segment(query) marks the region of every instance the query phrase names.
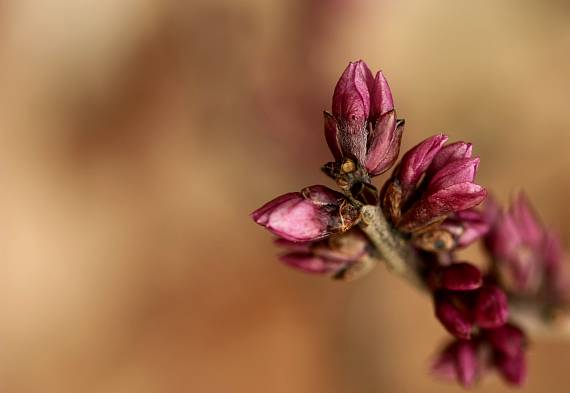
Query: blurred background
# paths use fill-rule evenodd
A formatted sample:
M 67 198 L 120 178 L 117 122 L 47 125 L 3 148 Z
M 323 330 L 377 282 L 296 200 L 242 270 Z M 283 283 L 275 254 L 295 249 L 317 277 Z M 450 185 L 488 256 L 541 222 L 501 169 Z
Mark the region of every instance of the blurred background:
M 330 157 L 322 135 L 322 109 L 329 109 L 335 81 L 350 60 L 365 59 L 373 70 L 382 69 L 390 82 L 399 116 L 406 118 L 404 149 L 435 133 L 447 132 L 453 140 L 471 140 L 482 161 L 478 178 L 504 203 L 514 191 L 524 187 L 544 219 L 558 229 L 570 245 L 570 136 L 570 75 L 570 6 L 567 1 L 497 0 L 466 1 L 278 0 L 0 0 L 0 367 L 1 393 L 174 393 L 263 392 L 290 393 L 455 392 L 461 388 L 434 380 L 427 372 L 429 361 L 447 336 L 433 316 L 430 301 L 380 267 L 362 280 L 346 284 L 298 273 L 277 263 L 270 235 L 251 221 L 247 214 L 278 194 L 327 181 L 318 170 Z M 570 342 L 535 340 L 530 350 L 527 392 L 562 392 L 569 382 Z M 497 377 L 486 379 L 477 389 L 482 392 L 511 391 Z

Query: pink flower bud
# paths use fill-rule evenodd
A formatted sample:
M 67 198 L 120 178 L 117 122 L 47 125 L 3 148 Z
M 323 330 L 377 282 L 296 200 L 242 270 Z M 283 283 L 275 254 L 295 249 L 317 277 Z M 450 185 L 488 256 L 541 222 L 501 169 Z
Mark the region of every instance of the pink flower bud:
M 286 264 L 292 267 L 309 273 L 330 275 L 339 278 L 347 279 L 347 270 L 352 269 L 350 275 L 353 279 L 355 275 L 352 268 L 362 261 L 369 256 L 369 242 L 365 235 L 356 227 L 344 233 L 339 234 L 320 241 L 299 243 L 277 238 L 276 243 L 287 248 L 289 251 L 281 256 L 281 260 Z M 362 273 L 361 268 L 358 273 Z
M 500 373 L 506 381 L 516 386 L 521 386 L 525 381 L 527 373 L 526 361 L 524 352 L 522 351 L 513 356 L 508 356 L 504 354 L 497 354 L 495 361 L 496 366 Z
M 364 61 L 360 60 L 355 62 L 350 62 L 338 81 L 334 91 L 332 106 L 332 110 L 335 117 L 344 119 L 350 122 L 359 122 L 363 124 L 368 119 L 370 111 L 370 91 L 374 85 L 374 79 L 372 73 Z
M 396 161 L 399 151 L 404 122 L 397 120 L 391 92 L 384 75 L 379 71 L 374 79 L 368 67 L 362 60 L 350 63 L 337 83 L 333 97 L 332 114 L 325 112 L 325 138 L 336 161 L 340 161 L 345 158 L 356 159 L 362 167 L 366 168 L 369 176 L 376 176 L 388 170 Z
M 287 240 L 299 242 L 314 241 L 327 237 L 334 233 L 345 231 L 355 223 L 358 213 L 345 200 L 343 195 L 323 186 L 313 186 L 305 188 L 301 193 L 289 193 L 274 199 L 255 211 L 251 215 L 255 222 L 265 227 L 274 234 Z
M 510 212 L 513 219 L 518 225 L 520 236 L 525 243 L 532 247 L 538 247 L 540 246 L 544 236 L 544 230 L 528 200 L 524 193 L 520 193 L 511 206 Z
M 446 329 L 453 335 L 458 338 L 468 340 L 471 335 L 473 327 L 473 322 L 469 310 L 461 297 L 448 292 L 436 294 L 435 301 L 435 314 L 438 319 Z
M 434 363 L 432 367 L 432 372 L 437 376 L 445 380 L 456 381 L 465 387 L 472 387 L 479 377 L 481 372 L 481 368 L 479 362 L 478 350 L 477 345 L 474 341 L 464 340 L 457 340 L 446 346 Z
M 506 294 L 499 287 L 488 285 L 490 286 L 485 286 L 478 291 L 474 312 L 475 320 L 480 327 L 490 329 L 500 327 L 506 323 L 508 316 L 508 302 Z
M 526 296 L 531 296 L 539 294 L 548 297 L 551 303 L 564 303 L 570 294 L 570 280 L 565 264 L 563 263 L 564 255 L 560 242 L 540 222 L 527 199 L 524 195 L 518 195 L 508 211 L 501 210 L 494 204 L 487 204 L 485 214 L 491 222 L 491 229 L 485 239 L 485 245 L 495 264 L 502 284 L 514 293 Z
M 495 350 L 499 351 L 510 357 L 514 357 L 524 349 L 526 340 L 524 333 L 519 328 L 512 324 L 504 324 L 504 325 L 494 329 L 485 330 L 485 336 Z
M 466 262 L 457 262 L 443 268 L 440 274 L 441 289 L 442 288 L 453 291 L 468 291 L 480 288 L 482 284 L 482 276 L 480 270 L 473 265 Z
M 339 261 L 318 256 L 310 252 L 293 252 L 281 256 L 280 258 L 285 264 L 308 273 L 319 274 L 324 274 L 335 273 L 340 270 L 345 266 L 344 262 Z
M 332 112 L 337 121 L 339 132 L 337 137 L 343 154 L 346 156 L 355 158 L 362 163 L 365 161 L 367 144 L 367 123 L 370 112 L 370 91 L 374 83 L 374 79 L 371 72 L 366 64 L 362 61 L 351 62 L 339 79 L 335 88 L 332 105 Z
M 441 228 L 447 231 L 453 235 L 457 247 L 466 247 L 484 236 L 488 233 L 490 226 L 481 212 L 474 209 L 470 209 L 458 212 L 448 218 L 441 224 Z

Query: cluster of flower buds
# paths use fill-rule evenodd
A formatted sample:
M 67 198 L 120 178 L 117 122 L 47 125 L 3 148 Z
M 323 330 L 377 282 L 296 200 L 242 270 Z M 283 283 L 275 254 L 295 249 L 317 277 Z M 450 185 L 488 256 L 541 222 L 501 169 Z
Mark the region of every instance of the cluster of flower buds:
M 488 278 L 484 280 L 479 269 L 473 265 L 466 262 L 455 262 L 448 266 L 434 268 L 428 276 L 428 284 L 433 293 L 436 316 L 445 328 L 453 335 L 459 339 L 469 340 L 474 332 L 479 329 L 488 329 L 497 328 L 505 324 L 508 318 L 508 302 L 506 294 L 498 287 L 489 282 Z
M 507 291 L 520 296 L 529 296 L 542 298 L 547 302 L 554 305 L 567 302 L 570 294 L 570 278 L 564 264 L 564 256 L 560 239 L 555 232 L 544 227 L 540 222 L 524 194 L 519 194 L 515 199 L 508 210 L 503 210 L 492 200 L 487 203 L 485 211 L 487 221 L 491 224 L 491 229 L 485 239 L 485 246 L 492 258 L 497 271 L 498 278 Z
M 495 369 L 509 384 L 520 385 L 524 382 L 526 375 L 526 361 L 525 356 L 526 338 L 523 332 L 516 326 L 512 324 L 506 324 L 497 328 L 483 330 L 469 340 L 456 339 L 446 345 L 434 362 L 432 370 L 437 377 L 451 381 L 455 381 L 466 387 L 470 387 L 475 383 L 485 374 Z
M 381 199 L 383 209 L 398 230 L 412 235 L 414 243 L 420 248 L 430 251 L 449 251 L 460 245 L 465 245 L 477 239 L 487 228 L 486 224 L 481 225 L 481 220 L 476 211 L 463 212 L 481 203 L 486 197 L 486 189 L 474 183 L 479 161 L 479 157 L 472 157 L 472 144 L 460 142 L 445 145 L 448 139 L 445 135 L 440 134 L 428 138 L 405 153 L 401 161 L 383 189 Z
M 367 272 L 373 265 L 370 255 L 373 250 L 364 234 L 354 225 L 358 219 L 358 212 L 347 200 L 344 195 L 321 185 L 316 185 L 304 188 L 301 192 L 288 193 L 274 199 L 252 213 L 252 218 L 277 236 L 276 243 L 289 251 L 281 256 L 281 260 L 288 265 L 308 273 L 323 274 L 346 280 L 353 279 Z
M 325 138 L 336 161 L 325 164 L 323 171 L 335 180 L 342 193 L 317 185 L 280 196 L 253 212 L 252 218 L 278 237 L 276 243 L 286 249 L 280 260 L 301 271 L 346 279 L 356 278 L 369 271 L 379 257 L 386 257 L 381 247 L 404 247 L 407 255 L 413 255 L 414 275 L 433 298 L 436 317 L 455 340 L 444 349 L 433 366 L 436 374 L 470 386 L 488 370 L 495 369 L 510 383 L 518 385 L 525 381 L 525 334 L 509 320 L 509 301 L 518 298 L 540 298 L 549 308 L 567 301 L 570 283 L 563 271 L 563 255 L 559 238 L 541 225 L 524 197 L 519 197 L 509 211 L 503 211 L 492 200 L 483 211 L 475 209 L 487 196 L 486 190 L 474 182 L 480 159 L 472 156 L 472 144 L 464 142 L 447 143 L 447 136 L 440 134 L 428 138 L 405 153 L 397 165 L 404 120 L 397 120 L 391 91 L 381 71 L 374 76 L 363 60 L 349 64 L 335 87 L 331 113 L 325 112 Z M 470 263 L 455 260 L 455 251 L 482 238 L 491 257 L 491 265 L 484 271 Z M 371 234 L 367 215 L 363 212 L 371 205 L 388 233 Z M 379 192 L 370 179 L 387 171 L 395 165 L 394 171 Z M 383 236 L 395 240 L 382 243 Z

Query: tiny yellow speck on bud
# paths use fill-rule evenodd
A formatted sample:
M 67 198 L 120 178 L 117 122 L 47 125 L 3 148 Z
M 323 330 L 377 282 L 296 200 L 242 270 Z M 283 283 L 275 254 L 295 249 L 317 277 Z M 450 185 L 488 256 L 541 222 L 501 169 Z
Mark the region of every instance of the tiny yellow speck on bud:
M 342 172 L 347 173 L 351 173 L 355 171 L 356 167 L 356 166 L 353 160 L 346 158 L 341 167 Z

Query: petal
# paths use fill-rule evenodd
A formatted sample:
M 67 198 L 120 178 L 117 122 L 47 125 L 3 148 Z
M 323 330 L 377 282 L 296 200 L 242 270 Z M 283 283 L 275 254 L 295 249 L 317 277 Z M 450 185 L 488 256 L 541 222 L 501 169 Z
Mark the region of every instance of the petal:
M 457 160 L 466 158 L 470 158 L 472 153 L 472 144 L 463 142 L 456 142 L 451 144 L 450 144 L 443 147 L 434 158 L 428 170 L 428 175 L 433 175 L 442 168 L 449 163 Z
M 283 255 L 280 257 L 281 261 L 290 266 L 308 273 L 321 274 L 326 274 L 333 273 L 342 269 L 345 265 L 344 263 L 327 259 L 322 257 L 316 256 L 309 252 L 305 253 L 301 252 L 294 252 Z
M 392 111 L 380 118 L 369 137 L 369 147 L 367 153 L 366 162 L 365 166 L 371 176 L 377 176 L 389 170 L 394 164 L 398 157 L 400 149 L 401 139 L 404 127 L 404 121 L 397 121 L 395 112 Z
M 525 194 L 520 193 L 511 206 L 510 212 L 519 230 L 521 238 L 528 244 L 534 247 L 539 247 L 544 236 L 544 230 L 536 214 L 531 206 L 529 201 Z
M 361 60 L 354 62 L 350 62 L 338 81 L 333 94 L 332 110 L 335 117 L 352 122 L 365 122 L 369 116 L 370 110 L 370 88 L 373 84 L 373 77 L 371 72 L 367 65 Z
M 344 195 L 329 188 L 325 186 L 321 185 L 312 185 L 314 186 L 305 187 L 301 192 L 304 198 L 309 200 L 318 205 L 340 205 L 345 199 Z
M 404 194 L 409 194 L 417 185 L 422 176 L 429 166 L 436 155 L 441 149 L 447 140 L 447 136 L 440 134 L 428 138 L 405 153 L 401 161 L 400 168 L 398 176 L 402 187 L 405 191 Z
M 454 185 L 424 197 L 414 204 L 404 215 L 398 225 L 399 229 L 406 232 L 411 232 L 422 228 L 433 223 L 443 219 L 449 214 L 471 208 L 482 202 L 486 196 L 486 190 L 482 187 L 473 183 L 467 182 Z
M 376 75 L 373 87 L 371 91 L 371 109 L 370 118 L 377 119 L 389 112 L 394 110 L 393 98 L 391 92 L 390 88 L 382 72 L 380 70 Z
M 479 158 L 466 158 L 458 160 L 449 163 L 437 172 L 430 181 L 428 188 L 428 192 L 436 192 L 439 190 L 447 188 L 455 184 L 469 182 L 473 182 L 479 162 Z
M 341 149 L 338 138 L 338 133 L 339 131 L 337 122 L 335 118 L 329 113 L 325 111 L 324 114 L 324 122 L 325 138 L 330 150 L 334 157 L 337 161 L 342 159 Z

